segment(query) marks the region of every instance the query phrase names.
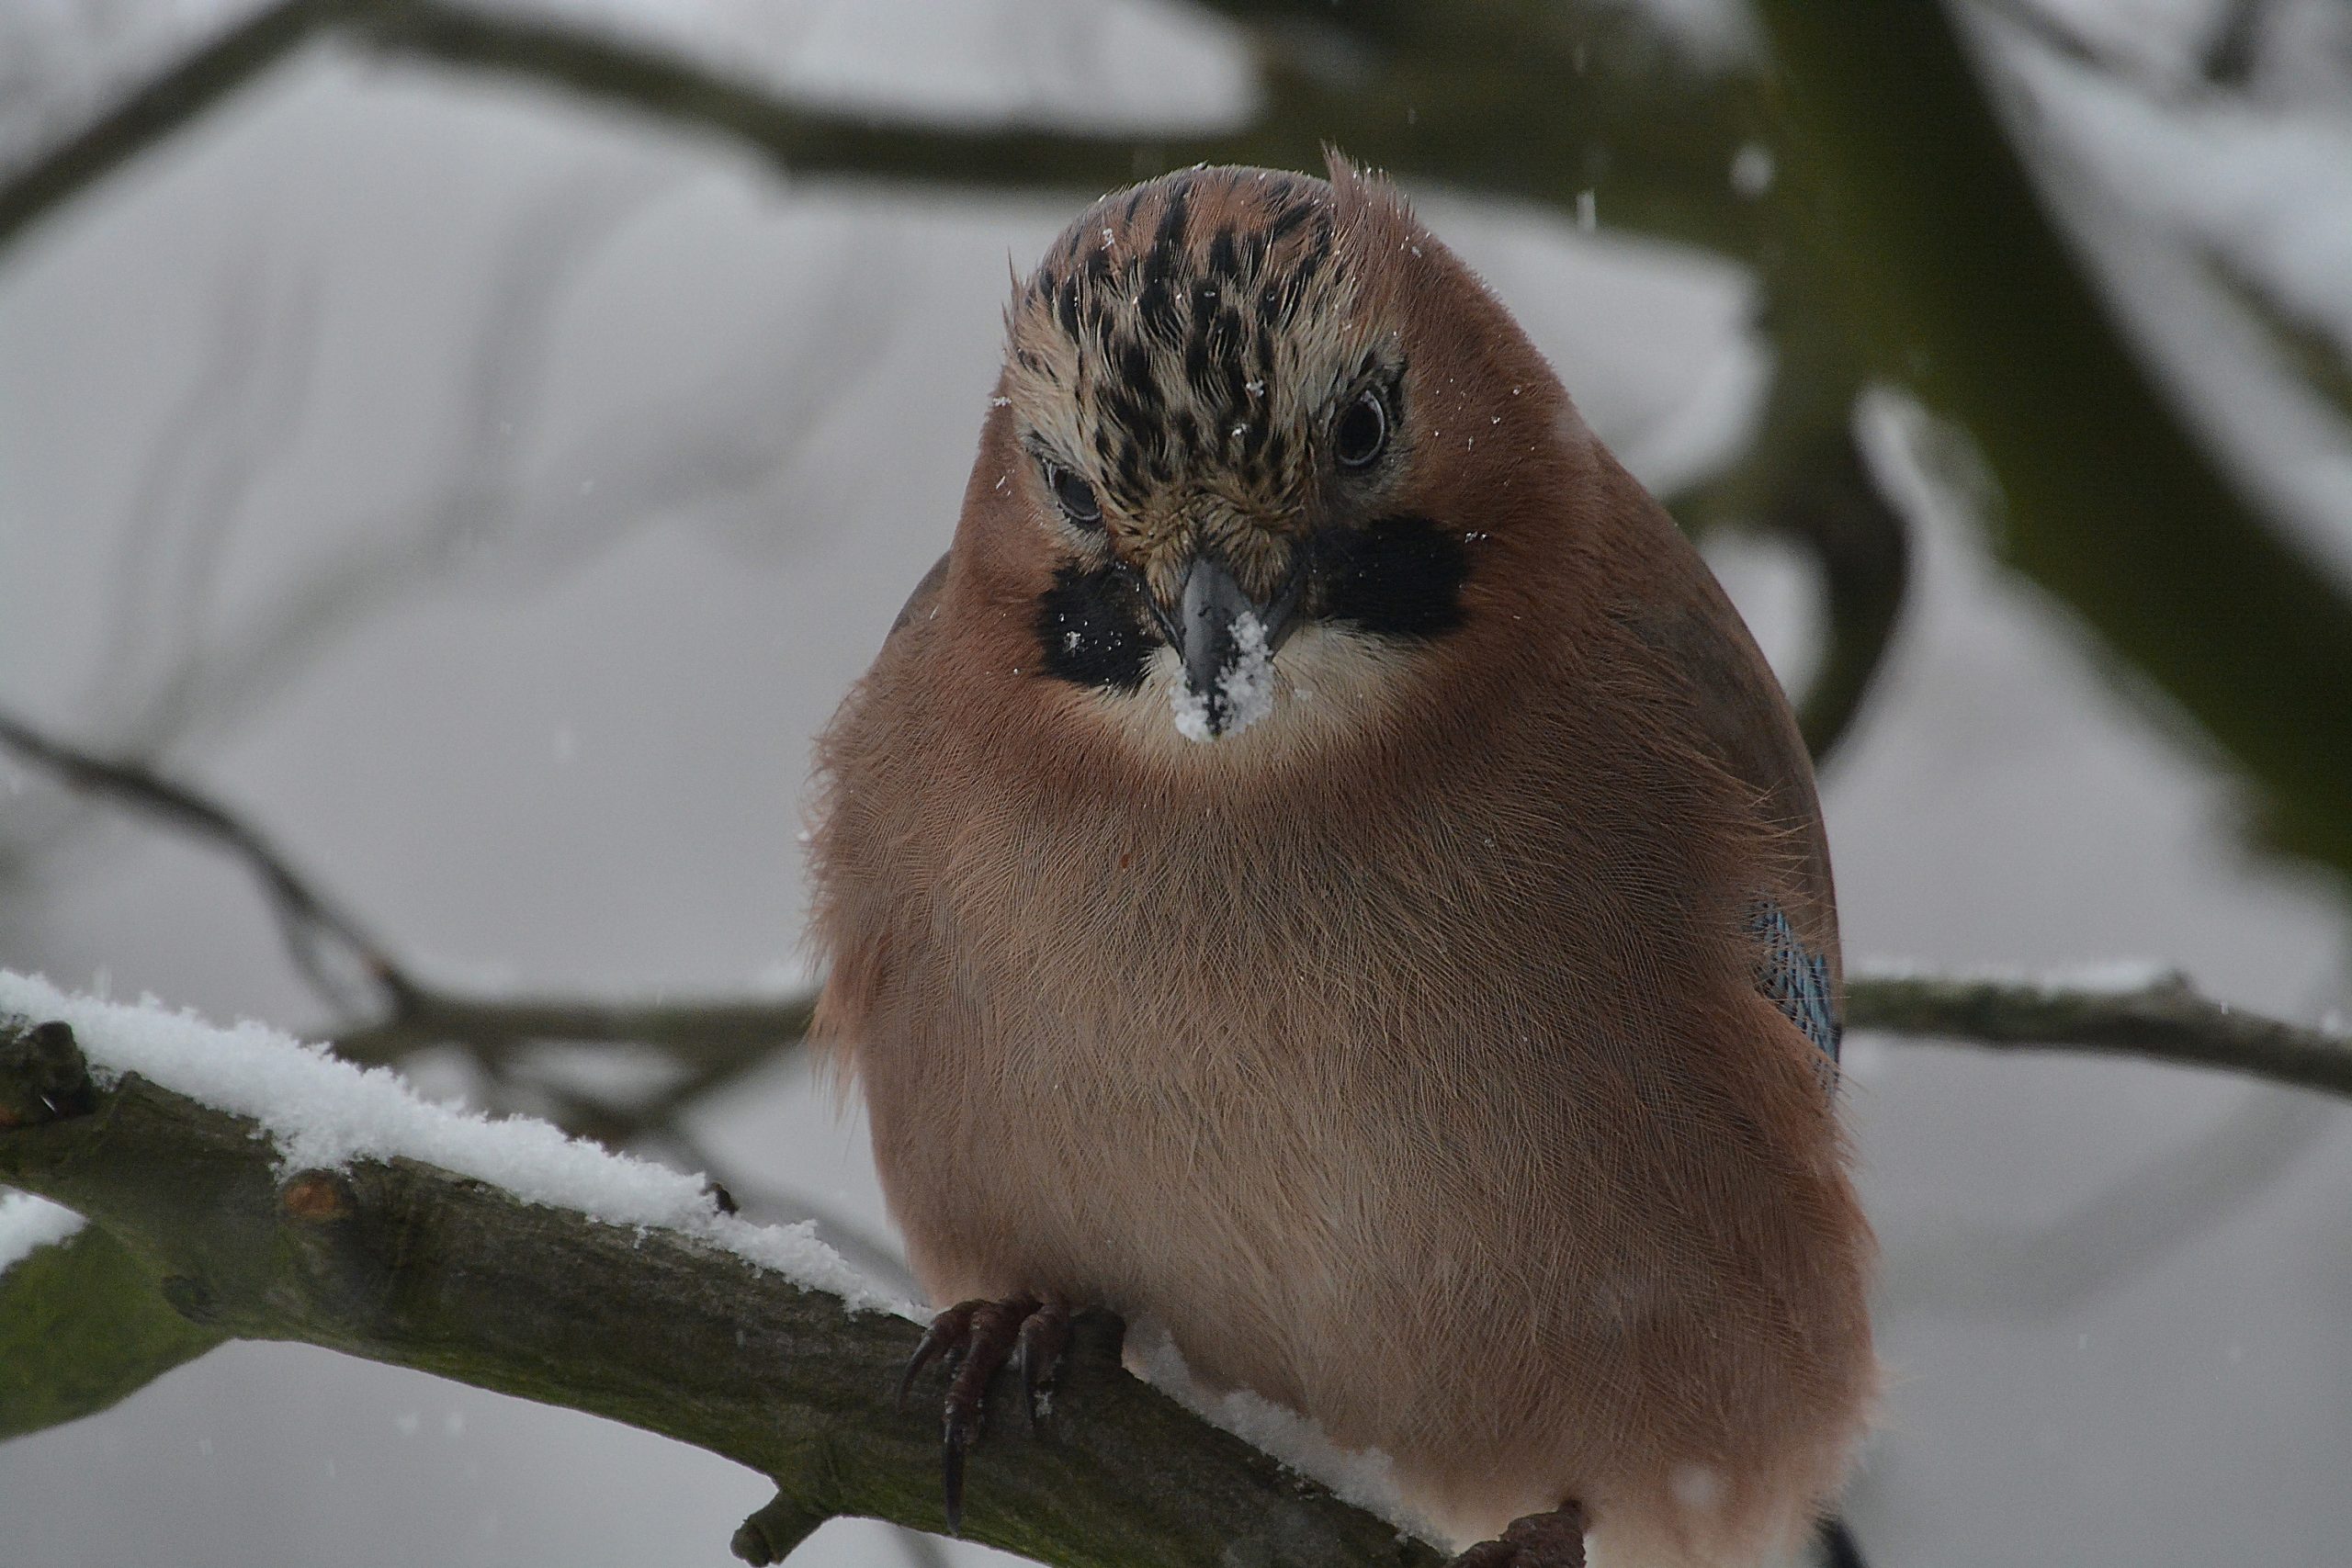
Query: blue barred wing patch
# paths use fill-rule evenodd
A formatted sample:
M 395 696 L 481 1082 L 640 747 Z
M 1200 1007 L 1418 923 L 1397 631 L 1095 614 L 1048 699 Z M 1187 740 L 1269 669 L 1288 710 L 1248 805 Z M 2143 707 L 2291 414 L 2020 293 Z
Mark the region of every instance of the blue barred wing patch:
M 1749 915 L 1748 929 L 1759 944 L 1757 976 L 1758 989 L 1834 1063 L 1838 1060 L 1841 1027 L 1835 1010 L 1826 958 L 1804 944 L 1779 904 L 1765 898 L 1758 902 Z

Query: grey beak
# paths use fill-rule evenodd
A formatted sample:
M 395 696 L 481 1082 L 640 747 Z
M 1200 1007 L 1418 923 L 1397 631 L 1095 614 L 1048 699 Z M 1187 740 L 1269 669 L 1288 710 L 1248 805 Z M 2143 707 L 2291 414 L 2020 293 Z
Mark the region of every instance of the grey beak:
M 1212 728 L 1222 728 L 1217 722 L 1217 690 L 1219 676 L 1234 663 L 1238 651 L 1235 632 L 1236 624 L 1244 614 L 1255 615 L 1259 610 L 1223 562 L 1214 556 L 1204 554 L 1195 558 L 1185 577 L 1176 619 L 1177 648 L 1192 691 L 1211 703 Z
M 1269 654 L 1287 635 L 1302 586 L 1295 579 L 1268 604 L 1253 601 L 1220 558 L 1205 551 L 1195 558 L 1184 577 L 1180 603 L 1170 632 L 1185 671 L 1188 686 L 1205 705 L 1211 732 L 1223 734 L 1232 715 L 1219 680 L 1243 656 L 1236 627 L 1245 615 L 1256 620 Z

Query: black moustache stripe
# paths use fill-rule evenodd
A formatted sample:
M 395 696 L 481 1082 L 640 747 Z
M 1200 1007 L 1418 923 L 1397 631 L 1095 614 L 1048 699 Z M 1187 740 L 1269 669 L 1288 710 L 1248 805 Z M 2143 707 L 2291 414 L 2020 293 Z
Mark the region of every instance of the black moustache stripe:
M 1468 573 L 1469 553 L 1460 537 L 1425 516 L 1387 516 L 1363 527 L 1332 526 L 1309 543 L 1317 587 L 1310 592 L 1306 616 L 1377 636 L 1422 643 L 1457 629 L 1465 619 L 1460 594 Z M 1117 568 L 1069 561 L 1057 568 L 1053 584 L 1038 600 L 1035 626 L 1041 675 L 1085 687 L 1132 693 L 1141 688 L 1150 650 L 1163 643 L 1136 582 Z
M 1381 518 L 1363 527 L 1333 526 L 1317 534 L 1313 545 L 1322 591 L 1310 607 L 1316 617 L 1376 635 L 1410 640 L 1430 640 L 1458 628 L 1464 618 L 1460 594 L 1468 574 L 1470 554 L 1460 537 L 1425 516 L 1403 515 Z
M 1074 684 L 1133 693 L 1143 683 L 1146 662 L 1155 640 L 1142 629 L 1148 615 L 1136 586 L 1113 566 L 1090 568 L 1074 561 L 1064 563 L 1057 571 L 1054 583 L 1039 599 L 1035 627 L 1041 649 L 1040 672 Z

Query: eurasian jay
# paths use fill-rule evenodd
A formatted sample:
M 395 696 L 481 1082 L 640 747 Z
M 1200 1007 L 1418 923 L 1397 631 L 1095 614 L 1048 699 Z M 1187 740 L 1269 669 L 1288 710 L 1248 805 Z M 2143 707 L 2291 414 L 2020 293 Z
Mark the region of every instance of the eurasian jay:
M 1342 1444 L 1385 1450 L 1411 1501 L 1485 1568 L 1606 1564 L 1748 1565 L 1795 1542 L 1842 1482 L 1877 1383 L 1865 1299 L 1873 1243 L 1849 1182 L 1834 1089 L 1840 965 L 1826 840 L 1808 760 L 1775 678 L 1698 553 L 1596 438 L 1507 310 L 1384 183 L 1332 160 L 1329 181 L 1244 167 L 1193 169 L 1103 198 L 1065 231 L 1007 307 L 1008 348 L 950 551 L 923 580 L 820 742 L 813 852 L 817 942 L 830 960 L 818 1033 L 865 1095 L 879 1172 L 916 1275 L 944 1312 L 923 1346 L 962 1352 L 946 1401 L 950 1513 L 989 1378 L 1017 1353 L 1034 1373 L 1059 1351 L 1070 1310 L 1095 1305 L 1164 1326 L 1196 1376 L 1304 1411 Z

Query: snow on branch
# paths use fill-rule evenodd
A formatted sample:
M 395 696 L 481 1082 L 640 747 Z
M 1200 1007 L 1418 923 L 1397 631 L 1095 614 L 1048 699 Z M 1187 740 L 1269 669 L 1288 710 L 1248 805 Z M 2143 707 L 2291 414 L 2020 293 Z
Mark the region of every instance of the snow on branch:
M 854 1310 L 911 1310 L 875 1292 L 805 1224 L 788 1227 L 758 1226 L 731 1213 L 705 1181 L 572 1138 L 546 1122 L 526 1118 L 497 1120 L 425 1101 L 390 1068 L 363 1068 L 255 1022 L 224 1030 L 153 1003 L 132 1006 L 70 995 L 40 979 L 0 971 L 0 1014 L 62 1023 L 71 1029 L 96 1089 L 131 1073 L 215 1111 L 250 1118 L 273 1147 L 279 1175 L 306 1168 L 342 1169 L 356 1160 L 412 1160 L 492 1184 L 523 1202 L 568 1209 L 611 1226 L 665 1228 L 722 1248 L 808 1289 L 830 1291 Z
M 0 1024 L 0 1180 L 72 1210 L 140 1268 L 171 1314 L 210 1337 L 298 1340 L 627 1422 L 749 1464 L 775 1480 L 779 1496 L 736 1534 L 739 1555 L 773 1562 L 830 1517 L 854 1513 L 936 1531 L 943 1525 L 937 1414 L 893 1408 L 888 1394 L 914 1337 L 906 1320 L 802 1229 L 757 1227 L 729 1214 L 698 1180 L 593 1148 L 526 1119 L 493 1122 L 423 1103 L 389 1072 L 362 1070 L 255 1025 L 219 1030 L 180 1012 L 68 997 L 39 980 L 1 974 Z M 1053 1420 L 1038 1434 L 1001 1419 L 973 1454 L 966 1533 L 988 1544 L 1071 1568 L 1266 1560 L 1311 1568 L 1434 1565 L 1438 1555 L 1122 1371 L 1116 1320 L 1083 1315 Z M 67 1381 L 83 1368 L 11 1366 L 0 1383 L 0 1429 L 22 1429 L 42 1371 Z M 0 1278 L 0 1339 L 13 1311 L 6 1288 L 25 1268 Z M 10 1204 L 11 1224 L 59 1227 Z

